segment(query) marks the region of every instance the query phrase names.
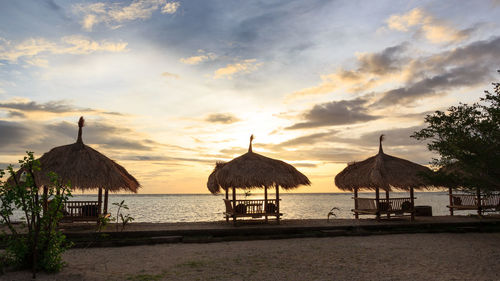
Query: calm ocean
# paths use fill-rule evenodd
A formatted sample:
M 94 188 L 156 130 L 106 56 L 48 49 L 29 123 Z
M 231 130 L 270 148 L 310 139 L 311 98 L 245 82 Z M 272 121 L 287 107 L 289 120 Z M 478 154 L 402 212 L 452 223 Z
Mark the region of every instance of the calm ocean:
M 135 222 L 190 222 L 222 220 L 224 208 L 223 195 L 198 194 L 110 194 L 109 203 L 109 210 L 114 217 L 117 208 L 112 203 L 120 202 L 124 199 L 130 210 L 124 210 L 124 214 L 129 214 L 133 217 Z M 340 211 L 335 211 L 337 218 L 353 218 L 351 210 L 353 206 L 352 194 L 348 193 L 294 194 L 296 193 L 280 193 L 281 203 L 280 207 L 285 219 L 326 219 L 328 212 L 334 207 L 338 207 Z M 446 206 L 449 202 L 447 192 L 416 192 L 415 205 L 428 205 L 432 206 L 433 215 L 450 215 Z M 97 195 L 74 195 L 73 200 L 97 200 Z M 390 197 L 409 197 L 409 193 L 399 192 L 393 192 Z M 247 199 L 262 199 L 264 195 L 258 194 L 253 194 Z M 360 193 L 360 197 L 369 197 L 374 198 L 374 193 Z M 240 196 L 236 199 L 243 199 L 244 196 Z M 269 198 L 273 198 L 274 194 L 270 194 Z M 459 214 L 467 214 L 467 212 L 459 212 Z M 386 195 L 381 193 L 381 197 Z

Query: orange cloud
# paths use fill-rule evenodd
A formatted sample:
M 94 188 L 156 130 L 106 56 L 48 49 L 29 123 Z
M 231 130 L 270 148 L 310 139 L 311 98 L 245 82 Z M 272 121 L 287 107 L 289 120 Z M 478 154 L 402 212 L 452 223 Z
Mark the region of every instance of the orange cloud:
M 213 78 L 216 79 L 221 79 L 223 78 L 232 79 L 235 74 L 240 73 L 249 73 L 257 70 L 262 64 L 263 63 L 258 63 L 257 64 L 256 59 L 248 59 L 233 64 L 229 64 L 222 68 L 217 69 L 214 74 Z
M 439 20 L 428 14 L 423 10 L 419 8 L 416 8 L 402 15 L 393 15 L 386 21 L 389 28 L 397 31 L 408 32 L 412 28 L 419 32 L 422 32 L 427 39 L 433 43 L 441 43 L 460 42 L 468 38 L 467 31 L 459 30 L 450 25 Z

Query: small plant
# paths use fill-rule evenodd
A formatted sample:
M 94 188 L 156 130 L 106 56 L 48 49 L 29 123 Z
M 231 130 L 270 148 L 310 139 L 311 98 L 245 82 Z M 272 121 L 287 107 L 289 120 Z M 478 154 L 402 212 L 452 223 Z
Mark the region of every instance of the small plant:
M 333 207 L 329 212 L 327 216 L 327 221 L 329 221 L 331 215 L 332 216 L 337 217 L 335 213 L 334 212 L 335 210 L 339 211 L 337 210 L 341 210 L 337 207 Z
M 122 225 L 121 231 L 123 231 L 126 225 L 134 220 L 135 219 L 128 214 L 124 216 L 123 215 L 121 212 L 122 209 L 126 209 L 127 210 L 129 209 L 127 205 L 123 202 L 125 201 L 123 200 L 119 203 L 114 203 L 112 204 L 118 207 L 117 212 L 116 218 L 114 219 L 116 222 L 116 231 L 118 231 L 119 225 L 119 219 L 121 219 L 121 227 Z
M 57 224 L 63 216 L 63 206 L 71 195 L 69 184 L 62 184 L 56 174 L 48 173 L 51 182 L 51 186 L 45 186 L 43 190 L 37 183 L 35 176 L 41 169 L 40 162 L 34 158 L 33 152 L 27 152 L 27 156 L 19 162 L 22 172 L 18 177 L 11 164 L 7 169 L 9 177 L 5 182 L 1 180 L 6 174 L 4 170 L 0 170 L 0 225 L 5 225 L 10 233 L 4 233 L 5 250 L 1 255 L 2 267 L 10 265 L 22 268 L 31 268 L 34 279 L 38 270 L 43 270 L 49 272 L 59 271 L 63 266 L 62 253 L 71 246 L 66 240 L 65 236 L 57 229 Z M 11 220 L 15 210 L 22 211 L 24 219 L 22 227 L 27 233 L 21 233 Z
M 126 225 L 130 222 L 134 221 L 134 218 L 130 216 L 128 215 L 130 214 L 128 214 L 124 216 L 122 215 L 124 214 L 120 214 L 120 217 L 122 221 L 122 227 L 121 231 L 123 231 Z

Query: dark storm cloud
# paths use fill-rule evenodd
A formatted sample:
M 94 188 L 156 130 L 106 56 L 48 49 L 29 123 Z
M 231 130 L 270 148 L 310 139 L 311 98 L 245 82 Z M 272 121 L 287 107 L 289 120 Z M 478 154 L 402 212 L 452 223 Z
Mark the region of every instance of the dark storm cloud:
M 234 123 L 239 121 L 239 119 L 235 116 L 229 113 L 215 113 L 208 115 L 205 119 L 205 121 L 213 123 L 217 123 L 228 124 Z
M 347 100 L 335 101 L 316 105 L 310 110 L 303 115 L 305 122 L 297 123 L 285 129 L 299 129 L 320 127 L 327 126 L 332 126 L 353 124 L 361 122 L 365 122 L 377 119 L 381 117 L 368 114 L 367 101 L 361 98 L 358 98 L 353 100 Z

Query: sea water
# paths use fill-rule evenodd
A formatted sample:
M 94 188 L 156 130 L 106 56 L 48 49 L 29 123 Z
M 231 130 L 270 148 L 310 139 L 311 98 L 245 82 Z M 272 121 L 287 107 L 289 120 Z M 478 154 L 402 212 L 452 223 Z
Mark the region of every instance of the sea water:
M 124 215 L 128 214 L 134 218 L 134 222 L 193 222 L 222 220 L 225 207 L 223 201 L 224 195 L 200 194 L 109 194 L 108 211 L 116 217 L 117 206 L 113 204 L 122 202 L 129 207 L 121 211 Z M 352 211 L 354 204 L 351 193 L 292 193 L 280 192 L 280 211 L 284 214 L 282 219 L 326 219 L 330 210 L 334 207 L 339 209 L 333 211 L 336 218 L 354 218 Z M 415 205 L 424 205 L 431 206 L 434 216 L 450 215 L 447 206 L 449 199 L 447 192 L 415 192 Z M 97 195 L 75 195 L 70 200 L 97 200 Z M 404 197 L 409 197 L 409 193 L 399 192 L 391 192 L 391 198 Z M 252 193 L 247 199 L 263 199 L 263 194 Z M 374 193 L 360 193 L 359 197 L 375 198 Z M 474 211 L 461 211 L 456 214 L 476 213 Z M 273 193 L 268 195 L 270 199 L 275 198 Z M 243 194 L 236 199 L 245 199 Z M 385 198 L 385 193 L 381 193 L 381 198 Z

